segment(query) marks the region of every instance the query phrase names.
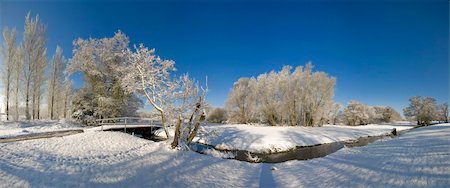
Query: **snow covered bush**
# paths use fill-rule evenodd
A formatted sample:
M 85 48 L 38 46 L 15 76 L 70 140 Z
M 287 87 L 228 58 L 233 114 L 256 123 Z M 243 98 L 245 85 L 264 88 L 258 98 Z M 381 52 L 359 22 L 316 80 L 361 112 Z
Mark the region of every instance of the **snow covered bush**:
M 208 122 L 215 123 L 225 123 L 227 120 L 227 111 L 225 109 L 221 108 L 214 108 L 208 115 L 207 120 Z
M 259 75 L 257 78 L 240 78 L 234 85 L 230 93 L 226 104 L 226 108 L 228 113 L 228 121 L 236 123 L 249 123 L 253 122 L 262 123 L 266 123 L 273 126 L 278 125 L 289 125 L 294 126 L 298 125 L 305 126 L 314 126 L 321 125 L 329 121 L 330 111 L 334 103 L 332 99 L 334 95 L 335 78 L 329 76 L 323 72 L 312 72 L 313 65 L 309 63 L 304 67 L 300 66 L 295 68 L 292 72 L 292 66 L 284 66 L 280 72 L 273 71 Z
M 343 114 L 344 123 L 348 125 L 364 125 L 372 123 L 383 123 L 390 122 L 398 120 L 402 120 L 400 114 L 391 107 L 387 106 L 370 106 L 353 100 L 349 102 L 348 106 L 344 109 Z

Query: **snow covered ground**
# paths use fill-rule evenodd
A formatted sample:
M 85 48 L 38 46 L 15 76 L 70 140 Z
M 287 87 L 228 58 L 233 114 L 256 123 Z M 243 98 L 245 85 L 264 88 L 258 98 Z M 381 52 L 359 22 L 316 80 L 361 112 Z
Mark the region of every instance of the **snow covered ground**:
M 306 146 L 343 141 L 355 140 L 361 137 L 386 135 L 391 132 L 394 128 L 400 131 L 413 128 L 415 125 L 406 125 L 402 122 L 397 124 L 383 125 L 372 124 L 363 126 L 326 125 L 322 127 L 275 127 L 252 125 L 239 124 L 227 125 L 209 125 L 204 127 L 206 134 L 199 137 L 199 142 L 215 146 L 216 149 L 229 150 L 243 150 L 255 153 L 270 153 L 284 151 L 295 148 L 297 146 Z M 158 135 L 165 136 L 164 132 L 160 131 Z
M 35 121 L 4 122 L 0 122 L 0 138 L 18 136 L 16 135 L 21 135 L 34 133 L 38 133 L 54 131 L 70 130 L 79 129 L 83 129 L 80 125 L 63 120 L 55 121 L 57 120 L 33 120 Z
M 420 128 L 406 133 L 399 137 L 378 142 L 363 147 L 345 148 L 323 158 L 304 161 L 291 161 L 275 164 L 250 163 L 233 160 L 217 158 L 186 151 L 169 150 L 167 142 L 154 142 L 137 138 L 120 132 L 89 132 L 63 137 L 33 140 L 0 144 L 0 187 L 60 187 L 64 186 L 83 187 L 267 187 L 351 187 L 359 186 L 382 187 L 450 187 L 450 124 Z

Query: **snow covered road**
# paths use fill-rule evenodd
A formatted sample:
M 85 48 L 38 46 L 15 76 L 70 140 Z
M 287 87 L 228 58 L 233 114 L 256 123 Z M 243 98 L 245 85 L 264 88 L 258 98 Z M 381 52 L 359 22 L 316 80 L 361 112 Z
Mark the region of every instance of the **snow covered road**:
M 351 186 L 390 187 L 450 187 L 450 124 L 420 128 L 396 138 L 374 143 L 364 147 L 346 148 L 323 158 L 304 161 L 292 161 L 275 164 L 255 164 L 233 160 L 222 159 L 190 152 L 175 151 L 168 148 L 169 143 L 161 142 L 157 143 L 116 132 L 89 132 L 63 137 L 0 144 L 0 187 L 59 187 L 63 186 L 76 187 L 263 187 L 267 186 L 290 187 L 347 187 Z M 272 171 L 272 166 L 278 170 Z

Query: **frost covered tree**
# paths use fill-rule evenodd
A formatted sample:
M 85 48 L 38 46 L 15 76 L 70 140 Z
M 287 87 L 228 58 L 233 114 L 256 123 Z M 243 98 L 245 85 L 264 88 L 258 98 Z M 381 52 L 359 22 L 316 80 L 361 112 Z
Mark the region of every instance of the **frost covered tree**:
M 50 118 L 51 119 L 55 119 L 57 115 L 56 116 L 57 112 L 62 108 L 58 108 L 61 98 L 63 98 L 68 99 L 62 95 L 64 95 L 68 93 L 64 92 L 64 84 L 63 86 L 64 78 L 64 72 L 66 61 L 63 55 L 62 54 L 62 50 L 58 45 L 56 49 L 56 50 L 51 62 L 51 68 L 49 77 L 50 77 L 48 88 L 48 111 Z
M 1 53 L 3 58 L 2 71 L 1 70 L 2 75 L 1 79 L 2 79 L 5 92 L 5 104 L 6 120 L 9 120 L 10 114 L 10 105 L 12 89 L 13 76 L 14 72 L 14 68 L 17 60 L 16 57 L 17 48 L 16 45 L 16 31 L 15 29 L 11 29 L 5 28 L 3 31 L 3 44 L 1 49 L 2 49 Z
M 373 108 L 365 104 L 353 100 L 351 101 L 350 101 L 346 108 L 345 108 L 343 113 L 344 119 L 346 124 L 353 126 L 358 125 L 363 125 L 371 123 L 374 116 L 374 113 Z
M 174 142 L 173 140 L 172 147 L 178 147 L 181 141 L 187 143 L 191 142 L 194 137 L 197 133 L 202 122 L 206 119 L 206 115 L 204 111 L 205 104 L 204 99 L 204 94 L 207 91 L 199 92 L 198 82 L 190 79 L 188 75 L 184 75 L 176 79 L 171 76 L 171 73 L 175 71 L 174 61 L 170 60 L 164 60 L 157 56 L 154 49 L 149 49 L 141 44 L 139 47 L 134 46 L 134 50 L 127 48 L 124 52 L 124 56 L 128 57 L 122 61 L 121 65 L 116 67 L 122 73 L 118 76 L 122 85 L 128 93 L 136 93 L 146 98 L 147 102 L 158 112 L 167 138 L 169 138 L 169 133 L 166 126 L 172 119 L 177 119 Z M 194 109 L 190 117 L 187 115 L 190 109 Z M 188 123 L 184 124 L 185 120 L 189 118 Z
M 33 65 L 35 65 L 34 70 L 32 84 L 32 118 L 35 119 L 40 119 L 40 113 L 41 109 L 40 108 L 41 104 L 41 100 L 43 96 L 44 91 L 42 90 L 46 89 L 43 87 L 45 83 L 46 80 L 45 73 L 48 62 L 47 59 L 47 54 L 46 50 L 40 55 L 42 55 L 38 62 Z
M 121 69 L 121 84 L 128 93 L 138 93 L 144 96 L 149 104 L 160 114 L 161 122 L 168 138 L 170 136 L 166 127 L 167 114 L 166 108 L 173 104 L 171 100 L 174 92 L 177 88 L 177 84 L 171 80 L 170 73 L 175 71 L 174 61 L 170 60 L 164 60 L 154 54 L 155 49 L 148 49 L 141 44 L 139 47 L 135 47 L 135 52 L 128 48 L 123 53 L 127 59 L 122 60 L 122 65 L 116 68 Z
M 28 120 L 31 118 L 30 113 L 30 100 L 35 99 L 32 101 L 36 102 L 39 87 L 34 87 L 40 85 L 42 80 L 40 78 L 40 72 L 42 67 L 41 64 L 46 61 L 46 40 L 45 36 L 46 32 L 46 27 L 42 24 L 41 24 L 38 16 L 35 17 L 35 19 L 30 18 L 30 13 L 28 13 L 25 19 L 24 33 L 22 45 L 23 69 L 23 77 L 25 105 L 25 109 L 26 119 Z M 35 109 L 35 104 L 33 104 L 32 108 Z
M 235 82 L 232 89 L 229 94 L 228 99 L 226 103 L 226 107 L 230 122 L 239 123 L 249 123 L 252 118 L 252 113 L 255 109 L 253 104 L 255 99 L 254 98 L 256 87 L 256 80 L 253 78 L 241 78 Z
M 129 40 L 123 33 L 119 31 L 112 38 L 92 39 L 78 39 L 74 41 L 73 57 L 68 64 L 68 72 L 71 73 L 79 72 L 83 73 L 86 85 L 75 95 L 73 106 L 74 117 L 83 122 L 87 122 L 94 119 L 124 116 L 134 116 L 142 104 L 141 100 L 133 94 L 124 92 L 127 90 L 126 85 L 121 85 L 118 76 L 123 70 L 116 68 L 128 58 L 124 52 L 128 49 Z M 89 102 L 81 101 L 84 99 L 89 99 Z M 77 118 L 86 118 L 84 121 Z
M 444 121 L 442 122 L 448 123 L 448 119 L 449 107 L 447 102 L 444 103 L 438 106 L 437 115 L 439 121 Z
M 72 107 L 73 93 L 73 84 L 71 80 L 65 79 L 61 88 L 60 95 L 60 100 L 59 104 L 60 107 L 58 111 L 63 112 L 62 114 L 59 114 L 59 118 L 63 117 L 61 118 L 67 119 L 68 117 L 69 112 Z
M 342 105 L 338 103 L 334 103 L 333 105 L 332 103 L 330 110 L 329 109 L 328 119 L 330 124 L 336 125 L 338 122 L 339 116 L 342 111 L 341 112 L 342 106 Z
M 401 116 L 400 115 L 396 110 L 391 107 L 387 106 L 374 106 L 370 108 L 373 108 L 374 112 L 374 117 L 370 118 L 374 121 L 370 123 L 390 122 L 398 120 L 401 120 Z
M 423 98 L 419 96 L 414 96 L 409 99 L 410 103 L 409 106 L 403 109 L 403 114 L 404 112 L 405 117 L 409 117 L 414 118 L 417 122 L 418 125 L 429 125 L 434 118 L 435 118 L 436 112 L 436 108 L 435 99 L 431 97 L 425 97 Z
M 177 88 L 172 99 L 172 108 L 171 112 L 172 116 L 178 116 L 178 120 L 175 127 L 175 133 L 173 141 L 171 145 L 173 149 L 179 146 L 184 146 L 190 144 L 198 133 L 201 124 L 205 121 L 206 117 L 206 113 L 205 109 L 207 105 L 205 101 L 205 96 L 207 92 L 207 85 L 206 89 L 202 88 L 200 89 L 198 82 L 192 79 L 186 74 L 182 76 L 177 80 L 175 80 Z
M 21 96 L 20 95 L 22 72 L 23 74 L 23 51 L 21 47 L 19 45 L 16 49 L 14 65 L 13 71 L 14 70 L 13 74 L 14 78 L 14 120 L 17 121 L 19 120 L 20 112 L 19 113 L 20 106 L 19 101 Z

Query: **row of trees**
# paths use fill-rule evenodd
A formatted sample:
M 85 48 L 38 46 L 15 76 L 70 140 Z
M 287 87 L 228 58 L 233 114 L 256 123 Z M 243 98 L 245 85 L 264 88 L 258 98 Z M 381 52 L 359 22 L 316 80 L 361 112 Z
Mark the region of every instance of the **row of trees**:
M 289 125 L 293 126 L 297 125 L 308 126 L 320 125 L 330 120 L 331 109 L 335 105 L 332 99 L 334 94 L 335 78 L 329 76 L 323 72 L 313 72 L 313 65 L 309 63 L 304 67 L 300 66 L 295 68 L 292 72 L 292 66 L 285 66 L 281 71 L 277 72 L 273 71 L 267 74 L 262 74 L 255 78 L 240 78 L 234 85 L 229 95 L 226 105 L 228 116 L 228 121 L 234 123 L 266 123 L 270 125 Z
M 2 59 L 3 57 L 2 72 L 2 82 L 4 87 L 5 97 L 5 105 L 7 120 L 13 119 L 18 121 L 21 114 L 25 114 L 26 120 L 35 119 L 39 119 L 42 117 L 41 108 L 46 91 L 48 91 L 47 96 L 48 115 L 51 119 L 58 118 L 67 118 L 69 109 L 71 90 L 71 83 L 64 75 L 64 68 L 66 61 L 62 54 L 62 49 L 58 47 L 51 61 L 50 67 L 47 57 L 46 38 L 46 26 L 40 22 L 39 17 L 31 18 L 29 13 L 25 19 L 25 23 L 23 35 L 23 40 L 19 43 L 17 40 L 17 30 L 5 28 L 3 32 Z
M 405 117 L 409 118 L 413 120 L 416 120 L 418 125 L 429 125 L 433 120 L 440 121 L 448 123 L 448 116 L 449 110 L 447 102 L 437 106 L 435 98 L 430 97 L 426 97 L 414 96 L 409 99 L 410 103 L 408 107 L 404 108 L 403 110 Z

